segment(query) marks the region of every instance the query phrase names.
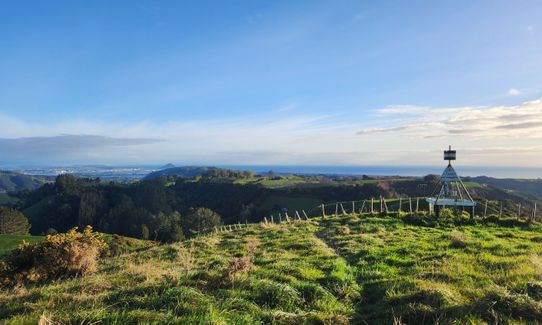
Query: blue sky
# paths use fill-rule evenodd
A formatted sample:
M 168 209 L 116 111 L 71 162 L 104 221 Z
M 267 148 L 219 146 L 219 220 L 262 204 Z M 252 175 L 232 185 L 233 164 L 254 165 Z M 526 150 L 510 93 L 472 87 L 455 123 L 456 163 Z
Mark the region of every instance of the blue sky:
M 1 162 L 76 163 L 137 163 L 308 164 L 396 164 L 415 154 L 410 164 L 440 164 L 440 151 L 450 143 L 467 152 L 466 165 L 532 166 L 541 161 L 542 119 L 542 22 L 542 1 L 263 1 L 16 1 L 0 3 L 0 121 L 4 126 L 0 132 Z

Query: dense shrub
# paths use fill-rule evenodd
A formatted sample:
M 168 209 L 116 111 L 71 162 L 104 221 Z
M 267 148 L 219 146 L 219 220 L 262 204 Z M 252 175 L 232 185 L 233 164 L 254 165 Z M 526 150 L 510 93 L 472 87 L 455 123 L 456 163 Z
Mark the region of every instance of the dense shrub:
M 33 244 L 24 241 L 2 262 L 2 266 L 0 272 L 0 283 L 5 284 L 13 284 L 27 281 L 32 282 L 67 276 L 82 276 L 95 272 L 97 268 L 97 259 L 102 251 L 107 248 L 106 243 L 100 238 L 100 234 L 94 232 L 89 225 L 82 232 L 78 232 L 76 227 L 66 233 L 54 235 L 48 235 L 44 242 Z

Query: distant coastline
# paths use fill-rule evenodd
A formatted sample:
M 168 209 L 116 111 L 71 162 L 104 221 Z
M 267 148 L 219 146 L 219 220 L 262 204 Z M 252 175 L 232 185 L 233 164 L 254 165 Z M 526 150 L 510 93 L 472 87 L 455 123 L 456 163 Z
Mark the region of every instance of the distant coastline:
M 314 175 L 314 174 L 337 175 L 402 176 L 411 176 L 418 177 L 430 174 L 441 174 L 445 166 L 337 166 L 295 165 L 227 165 L 203 164 L 200 166 L 210 166 L 238 170 L 251 170 L 257 173 L 264 173 L 271 171 L 277 173 Z M 135 180 L 140 179 L 151 172 L 162 169 L 163 165 L 112 165 L 108 166 L 102 165 L 73 165 L 69 166 L 4 166 L 0 169 L 19 172 L 30 175 L 53 176 L 63 173 L 71 173 L 86 177 L 99 177 L 106 179 L 126 178 Z M 542 179 L 542 168 L 506 167 L 493 167 L 465 166 L 457 165 L 456 170 L 462 176 L 487 176 L 497 178 L 532 179 Z M 180 167 L 184 164 L 175 164 Z

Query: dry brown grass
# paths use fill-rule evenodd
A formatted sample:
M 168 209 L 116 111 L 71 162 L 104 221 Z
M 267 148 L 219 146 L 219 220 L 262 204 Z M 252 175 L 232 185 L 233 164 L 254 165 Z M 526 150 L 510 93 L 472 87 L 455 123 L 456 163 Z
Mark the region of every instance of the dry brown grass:
M 450 242 L 450 247 L 457 248 L 465 248 L 467 245 L 467 238 L 465 234 L 457 230 L 452 230 L 449 236 Z

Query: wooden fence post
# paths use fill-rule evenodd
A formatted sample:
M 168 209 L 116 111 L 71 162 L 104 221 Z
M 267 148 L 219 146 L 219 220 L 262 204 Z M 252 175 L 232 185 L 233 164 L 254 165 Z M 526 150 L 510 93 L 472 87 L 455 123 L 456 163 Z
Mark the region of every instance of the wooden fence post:
M 274 219 L 273 215 L 270 216 L 271 220 L 271 223 L 275 224 L 274 223 Z
M 295 212 L 297 219 L 301 221 L 302 220 L 297 210 Z
M 335 208 L 335 212 L 334 216 L 337 216 L 338 214 L 338 203 L 337 201 Z
M 346 216 L 346 212 L 341 202 L 340 205 L 343 217 L 345 214 Z
M 364 199 L 362 205 L 362 206 L 360 210 L 360 214 L 362 214 L 365 206 L 366 201 Z
M 500 201 L 500 207 L 499 214 L 499 218 L 502 218 L 503 210 L 503 203 L 504 202 Z
M 374 212 L 374 200 L 375 199 L 371 198 L 371 211 L 370 211 L 372 215 Z
M 325 208 L 324 204 L 321 205 L 322 211 L 322 218 L 325 218 L 326 217 L 325 212 Z
M 517 219 L 519 220 L 521 213 L 521 203 L 519 203 L 518 206 L 518 210 Z
M 488 205 L 488 201 L 486 198 L 485 202 L 484 213 L 484 218 L 486 218 Z
M 355 201 L 352 201 L 352 212 L 350 213 L 355 214 Z
M 402 199 L 400 196 L 399 201 L 399 206 L 398 211 L 400 215 L 402 208 Z
M 383 198 L 384 197 L 380 196 L 380 213 L 383 213 L 384 209 L 383 211 Z
M 412 200 L 410 196 L 409 199 L 409 212 L 411 215 L 413 211 L 412 208 Z
M 418 213 L 419 211 L 419 197 L 417 197 L 416 200 L 416 208 L 415 212 Z
M 309 218 L 304 210 L 302 210 L 302 212 L 306 220 L 309 220 Z
M 279 218 L 279 223 L 282 223 L 282 217 L 281 213 L 278 214 Z

